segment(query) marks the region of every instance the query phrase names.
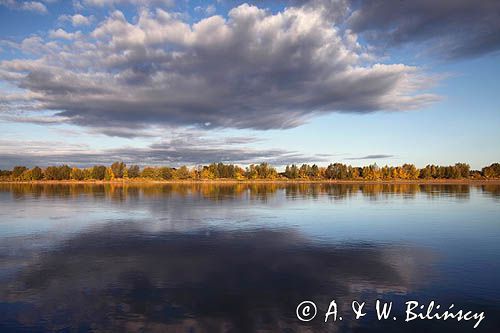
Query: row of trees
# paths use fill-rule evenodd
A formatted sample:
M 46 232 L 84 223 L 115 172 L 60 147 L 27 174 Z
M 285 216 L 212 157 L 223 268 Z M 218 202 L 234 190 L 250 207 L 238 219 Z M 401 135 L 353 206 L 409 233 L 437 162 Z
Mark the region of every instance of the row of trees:
M 464 179 L 468 178 L 481 179 L 500 178 L 500 164 L 496 163 L 478 170 L 471 170 L 468 164 L 463 163 L 447 166 L 428 165 L 418 170 L 413 164 L 404 164 L 400 166 L 388 166 L 380 167 L 375 164 L 362 167 L 356 167 L 339 163 L 333 163 L 326 167 L 304 164 L 300 166 L 293 164 L 286 167 L 284 172 L 278 173 L 276 169 L 267 163 L 252 164 L 244 169 L 238 165 L 218 163 L 190 168 L 183 166 L 179 168 L 166 167 L 147 167 L 141 168 L 136 165 L 128 166 L 122 162 L 116 162 L 109 166 L 97 165 L 90 168 L 69 167 L 68 165 L 50 166 L 44 169 L 37 167 L 30 169 L 23 166 L 17 166 L 10 170 L 0 170 L 0 179 L 15 181 L 60 180 L 108 180 L 132 178 L 140 178 L 160 180 L 185 180 L 192 179 L 196 180 L 205 179 L 209 180 L 218 179 L 282 179 L 315 180 L 396 180 L 437 179 Z
M 266 163 L 262 163 L 257 165 L 251 164 L 245 170 L 239 166 L 230 164 L 216 163 L 205 166 L 199 166 L 195 168 L 189 168 L 183 165 L 179 168 L 166 167 L 147 167 L 141 168 L 136 165 L 128 166 L 122 162 L 116 162 L 109 166 L 97 165 L 90 168 L 85 168 L 81 169 L 76 167 L 71 168 L 67 165 L 55 166 L 50 166 L 44 169 L 36 167 L 29 169 L 23 166 L 17 166 L 10 170 L 0 170 L 0 180 L 25 181 L 52 180 L 109 180 L 131 178 L 139 178 L 163 180 L 214 179 L 276 179 L 279 175 L 275 168 Z

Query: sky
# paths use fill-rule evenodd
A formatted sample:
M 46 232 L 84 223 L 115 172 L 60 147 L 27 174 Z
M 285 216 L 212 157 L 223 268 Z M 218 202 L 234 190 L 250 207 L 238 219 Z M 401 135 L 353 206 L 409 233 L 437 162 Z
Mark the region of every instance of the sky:
M 500 2 L 493 0 L 402 1 L 398 0 L 326 0 L 258 1 L 128 0 L 34 1 L 0 0 L 0 168 L 11 168 L 16 165 L 43 166 L 66 163 L 82 167 L 122 160 L 128 164 L 151 165 L 195 165 L 221 161 L 243 165 L 265 162 L 281 167 L 287 164 L 315 163 L 321 165 L 337 162 L 360 166 L 375 163 L 379 165 L 413 163 L 420 167 L 430 164 L 447 165 L 465 161 L 475 169 L 500 161 L 500 53 Z

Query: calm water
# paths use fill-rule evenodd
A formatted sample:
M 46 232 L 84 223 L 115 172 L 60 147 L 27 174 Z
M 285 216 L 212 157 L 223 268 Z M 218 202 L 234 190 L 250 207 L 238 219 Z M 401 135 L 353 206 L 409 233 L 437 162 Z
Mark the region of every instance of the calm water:
M 255 332 L 391 332 L 409 331 L 416 332 L 500 332 L 500 186 L 425 185 L 170 185 L 135 187 L 92 185 L 5 185 L 0 185 L 0 332 L 94 331 L 99 332 Z M 475 331 L 472 322 L 413 321 L 404 324 L 404 304 L 409 299 L 423 303 L 434 300 L 446 308 L 452 303 L 458 308 L 485 312 L 486 318 Z M 307 324 L 296 319 L 296 307 L 302 300 L 313 300 L 318 308 L 318 316 Z M 399 320 L 377 321 L 374 310 L 375 299 L 394 302 L 393 313 Z M 324 314 L 332 298 L 338 303 L 343 320 L 324 324 Z M 366 301 L 367 316 L 355 321 L 349 307 L 352 300 Z

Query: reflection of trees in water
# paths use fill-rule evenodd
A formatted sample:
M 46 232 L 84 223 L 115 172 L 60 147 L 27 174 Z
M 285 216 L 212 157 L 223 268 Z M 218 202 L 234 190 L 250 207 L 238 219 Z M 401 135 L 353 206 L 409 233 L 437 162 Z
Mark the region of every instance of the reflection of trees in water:
M 0 192 L 10 192 L 15 199 L 21 199 L 27 196 L 35 198 L 43 197 L 50 198 L 77 198 L 82 195 L 95 198 L 105 198 L 119 202 L 123 202 L 129 199 L 137 199 L 141 197 L 156 197 L 168 198 L 172 196 L 183 197 L 195 197 L 214 201 L 227 200 L 232 200 L 244 197 L 255 200 L 266 201 L 274 196 L 279 192 L 284 192 L 287 199 L 306 198 L 316 199 L 323 195 L 335 200 L 341 200 L 360 195 L 371 200 L 385 199 L 396 196 L 410 199 L 422 194 L 430 198 L 449 197 L 460 199 L 469 199 L 471 189 L 475 189 L 492 197 L 496 198 L 500 197 L 500 185 L 482 185 L 438 184 L 347 184 L 303 183 L 285 184 L 273 183 L 211 184 L 196 183 L 187 184 L 182 184 L 29 184 L 0 184 Z
M 500 199 L 500 186 L 498 185 L 482 185 L 481 188 L 482 192 L 491 195 L 491 197 L 498 199 Z
M 314 299 L 321 311 L 325 311 L 331 298 L 347 303 L 363 294 L 364 301 L 369 299 L 367 292 L 406 292 L 421 274 L 412 263 L 422 260 L 422 253 L 414 249 L 358 244 L 330 246 L 313 244 L 296 233 L 285 230 L 240 231 L 236 232 L 218 231 L 191 233 L 146 233 L 140 230 L 115 226 L 76 236 L 53 251 L 45 253 L 18 274 L 13 281 L 0 287 L 0 301 L 19 304 L 11 307 L 10 313 L 0 314 L 0 323 L 12 320 L 19 326 L 40 326 L 40 331 L 67 328 L 90 327 L 96 330 L 129 331 L 144 330 L 149 332 L 171 330 L 252 332 L 257 330 L 284 331 L 302 331 L 309 327 L 295 319 L 295 307 L 304 299 Z M 330 331 L 341 324 L 325 325 L 320 315 L 311 324 L 315 331 Z M 343 325 L 353 325 L 352 321 L 345 320 Z

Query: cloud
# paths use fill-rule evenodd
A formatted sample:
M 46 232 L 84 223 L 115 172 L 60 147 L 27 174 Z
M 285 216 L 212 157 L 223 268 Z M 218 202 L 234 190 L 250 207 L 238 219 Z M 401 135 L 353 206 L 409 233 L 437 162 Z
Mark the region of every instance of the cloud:
M 167 221 L 108 221 L 59 242 L 53 240 L 57 237 L 50 233 L 51 247 L 41 253 L 38 248 L 29 247 L 34 242 L 21 242 L 13 237 L 8 238 L 9 249 L 2 259 L 8 268 L 14 267 L 0 287 L 0 291 L 6 300 L 5 304 L 20 304 L 2 316 L 7 320 L 33 328 L 33 322 L 40 323 L 40 331 L 50 330 L 53 326 L 77 327 L 92 322 L 92 326 L 111 331 L 126 331 L 133 327 L 153 327 L 157 331 L 293 331 L 331 331 L 322 320 L 316 320 L 305 330 L 301 322 L 296 319 L 293 309 L 304 299 L 314 299 L 320 309 L 326 309 L 334 294 L 340 308 L 349 307 L 353 299 L 362 299 L 374 304 L 376 296 L 383 292 L 404 294 L 412 291 L 416 281 L 430 272 L 431 265 L 416 265 L 421 262 L 435 262 L 434 254 L 424 249 L 366 243 L 332 244 L 319 244 L 297 231 L 281 228 L 239 228 L 233 231 L 204 225 L 208 218 L 198 215 L 213 206 L 209 203 L 197 201 L 197 210 L 186 204 L 186 198 L 175 194 L 169 187 L 164 187 L 158 192 L 128 188 L 128 194 L 112 188 L 115 202 L 126 195 L 135 198 L 126 202 L 127 207 L 141 203 L 141 213 L 147 204 L 133 194 L 149 195 Z M 179 224 L 185 228 L 199 227 L 189 231 L 145 231 L 145 225 L 171 229 Z M 230 210 L 223 215 L 239 221 L 249 210 L 236 211 Z M 108 195 L 109 191 L 85 193 L 92 198 L 93 194 Z M 45 241 L 42 234 L 36 238 L 37 245 Z M 199 191 L 191 196 L 189 200 L 199 200 Z M 355 321 L 346 314 L 344 322 Z M 170 220 L 171 214 L 179 214 L 178 218 Z M 53 312 L 54 304 L 59 308 L 57 313 Z M 231 202 L 226 202 L 224 207 L 231 207 Z M 240 200 L 235 200 L 235 205 L 241 205 Z M 216 192 L 225 193 L 223 187 Z M 16 199 L 22 198 L 18 190 Z M 59 193 L 51 192 L 51 198 Z M 125 202 L 120 202 L 122 210 Z
M 368 155 L 360 157 L 346 158 L 344 159 L 349 160 L 357 160 L 374 159 L 382 159 L 394 157 L 394 155 L 378 154 L 374 154 L 372 155 Z
M 46 7 L 43 3 L 34 1 L 31 1 L 27 2 L 23 2 L 21 6 L 21 7 L 23 10 L 39 12 L 40 13 L 48 13 L 48 11 Z
M 74 27 L 81 26 L 85 26 L 90 25 L 93 20 L 94 20 L 94 16 L 85 16 L 80 14 L 77 14 L 73 15 L 61 15 L 58 20 L 62 22 L 67 21 L 71 22 Z
M 85 167 L 97 164 L 110 164 L 117 160 L 122 160 L 128 164 L 149 165 L 165 165 L 174 166 L 207 164 L 215 162 L 233 163 L 243 165 L 254 163 L 267 162 L 277 166 L 295 163 L 327 162 L 330 155 L 308 155 L 295 151 L 269 148 L 261 149 L 248 147 L 248 144 L 255 143 L 258 139 L 251 137 L 229 137 L 219 138 L 208 136 L 198 131 L 188 132 L 171 133 L 168 138 L 164 138 L 145 147 L 123 147 L 97 150 L 93 150 L 85 144 L 74 144 L 65 142 L 0 140 L 0 168 L 11 168 L 16 165 L 43 166 L 67 164 Z M 127 131 L 115 133 L 105 133 L 106 135 L 119 136 L 127 136 Z
M 152 5 L 157 6 L 171 6 L 174 4 L 174 0 L 83 0 L 83 4 L 89 6 L 95 6 L 99 7 L 110 6 L 114 6 L 124 4 L 128 4 L 146 6 Z
M 0 62 L 0 78 L 35 95 L 33 101 L 43 109 L 57 111 L 57 115 L 65 117 L 73 124 L 95 127 L 144 128 L 151 125 L 196 126 L 203 128 L 220 128 L 283 129 L 299 126 L 316 115 L 334 112 L 349 112 L 362 113 L 386 110 L 400 111 L 421 108 L 437 100 L 437 96 L 423 92 L 435 80 L 416 67 L 402 64 L 388 64 L 372 63 L 370 54 L 357 43 L 357 36 L 353 33 L 341 31 L 324 11 L 308 7 L 290 7 L 275 13 L 245 4 L 230 10 L 227 18 L 212 16 L 191 24 L 184 22 L 180 15 L 159 9 L 152 11 L 143 8 L 133 22 L 128 21 L 121 11 L 114 11 L 91 32 L 71 41 L 47 43 L 38 36 L 28 38 L 18 45 L 19 49 L 30 54 L 31 58 Z
M 449 58 L 461 58 L 474 57 L 500 50 L 500 2 L 496 0 L 479 0 L 475 1 L 463 0 L 449 0 L 439 1 L 429 0 L 411 1 L 389 0 L 360 1 L 360 6 L 350 14 L 346 24 L 355 32 L 364 34 L 370 42 L 387 46 L 397 46 L 409 43 L 426 43 L 427 52 L 436 53 Z
M 70 33 L 60 28 L 58 29 L 49 31 L 49 37 L 55 39 L 62 39 L 71 40 L 76 38 L 82 34 L 80 32 Z
M 41 2 L 33 1 L 27 1 L 5 0 L 0 0 L 0 4 L 1 6 L 5 6 L 11 9 L 29 11 L 35 12 L 39 13 L 44 14 L 48 13 L 47 7 L 42 3 Z
M 195 12 L 201 13 L 204 15 L 209 16 L 214 15 L 216 11 L 216 7 L 212 4 L 211 4 L 204 7 L 200 6 L 196 6 L 194 9 Z

